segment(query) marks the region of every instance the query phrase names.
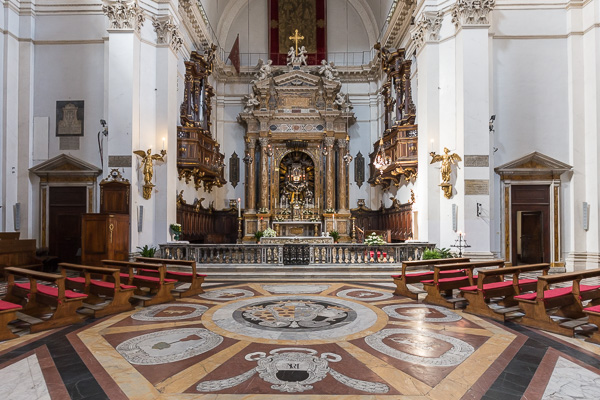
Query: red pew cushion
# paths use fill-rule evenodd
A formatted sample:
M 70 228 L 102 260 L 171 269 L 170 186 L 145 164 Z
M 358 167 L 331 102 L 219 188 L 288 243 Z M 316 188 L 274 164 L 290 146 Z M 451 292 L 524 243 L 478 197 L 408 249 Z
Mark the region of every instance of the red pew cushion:
M 598 313 L 600 313 L 600 305 L 595 305 L 597 306 L 589 307 L 585 308 L 584 311 L 588 311 Z
M 111 282 L 109 282 L 98 280 L 93 279 L 89 281 L 93 285 L 101 287 L 110 288 L 114 288 L 114 284 Z M 83 277 L 74 277 L 72 278 L 68 278 L 66 279 L 77 283 L 85 284 L 85 278 Z M 137 288 L 136 286 L 121 284 L 121 289 L 133 289 Z
M 550 299 L 559 297 L 567 295 L 572 292 L 572 287 L 558 288 L 544 291 L 544 299 Z M 515 296 L 516 299 L 535 300 L 537 296 L 536 292 L 530 293 Z M 590 291 L 595 289 L 600 288 L 600 286 L 580 285 L 580 292 Z
M 38 292 L 46 295 L 54 297 L 58 297 L 58 288 L 52 287 L 45 285 L 37 284 L 37 288 Z M 78 293 L 67 289 L 65 292 L 65 298 L 69 299 L 80 298 L 87 298 L 87 294 Z M 30 283 L 28 282 L 26 283 L 18 283 L 14 285 L 18 287 L 26 290 L 30 290 Z
M 179 271 L 175 271 L 167 270 L 167 273 L 172 275 L 181 276 L 192 276 L 192 273 Z M 158 271 L 153 270 L 143 269 L 139 270 L 146 273 L 155 273 Z M 201 277 L 205 277 L 208 275 L 196 273 L 196 276 Z
M 19 305 L 9 302 L 2 300 L 0 300 L 0 311 L 10 310 L 15 309 L 21 309 L 22 307 L 23 306 Z

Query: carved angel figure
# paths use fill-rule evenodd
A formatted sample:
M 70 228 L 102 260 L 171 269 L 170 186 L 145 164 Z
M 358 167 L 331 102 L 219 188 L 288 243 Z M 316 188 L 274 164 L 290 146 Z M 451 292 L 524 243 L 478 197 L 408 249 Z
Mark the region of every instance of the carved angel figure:
M 147 152 L 140 150 L 134 151 L 134 155 L 135 154 L 141 157 L 142 161 L 141 160 L 143 170 L 144 180 L 144 185 L 151 185 L 153 174 L 153 160 L 164 161 L 164 154 L 157 154 L 151 155 L 151 149 L 148 149 Z
M 292 46 L 288 52 L 287 55 L 287 65 L 290 66 L 292 65 L 296 57 L 294 47 Z
M 260 101 L 256 98 L 255 94 L 253 92 L 248 95 L 244 97 L 245 101 L 244 112 L 248 113 L 253 111 L 255 107 L 260 105 Z
M 351 103 L 348 98 L 348 94 L 344 95 L 341 91 L 336 94 L 336 98 L 334 102 L 334 104 L 338 106 L 340 110 L 341 110 L 345 112 L 350 112 L 351 111 L 353 107 Z
M 437 162 L 441 162 L 441 167 L 442 183 L 449 184 L 452 170 L 452 164 L 456 164 L 458 161 L 462 161 L 461 157 L 457 153 L 449 154 L 450 149 L 444 147 L 444 155 L 439 155 L 434 152 L 429 153 L 432 157 L 431 164 Z
M 306 55 L 308 52 L 305 47 L 306 46 L 301 46 L 298 51 L 298 53 L 297 60 L 298 60 L 300 65 L 307 65 L 307 55 Z
M 321 67 L 319 67 L 319 69 L 318 73 L 328 80 L 337 80 L 336 77 L 338 75 L 338 71 L 334 69 L 334 63 L 332 62 L 328 62 L 327 60 L 323 59 L 321 62 Z
M 256 82 L 264 80 L 271 76 L 272 72 L 272 60 L 269 59 L 266 64 L 261 60 L 263 59 L 259 59 L 259 70 L 255 76 L 257 78 L 252 82 Z

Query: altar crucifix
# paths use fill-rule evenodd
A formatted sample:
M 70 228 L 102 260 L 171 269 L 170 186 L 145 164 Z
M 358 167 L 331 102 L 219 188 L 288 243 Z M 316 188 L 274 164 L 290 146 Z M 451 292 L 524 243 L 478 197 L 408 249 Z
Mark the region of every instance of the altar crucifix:
M 296 57 L 299 55 L 298 50 L 298 43 L 299 41 L 304 39 L 304 36 L 299 36 L 299 34 L 298 29 L 295 29 L 295 33 L 294 35 L 289 37 L 289 39 L 294 41 L 295 43 L 295 55 Z

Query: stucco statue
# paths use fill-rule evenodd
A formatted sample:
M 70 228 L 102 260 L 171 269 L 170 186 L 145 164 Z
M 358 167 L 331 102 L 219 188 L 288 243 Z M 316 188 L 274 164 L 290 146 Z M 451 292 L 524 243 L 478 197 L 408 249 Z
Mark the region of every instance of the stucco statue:
M 338 72 L 339 71 L 335 70 L 333 62 L 328 62 L 328 61 L 324 59 L 321 61 L 321 65 L 319 68 L 319 73 L 321 76 L 322 74 L 325 79 L 333 81 L 339 81 L 339 79 L 336 79 Z
M 300 65 L 307 65 L 307 55 L 308 51 L 306 50 L 305 46 L 301 46 L 298 51 L 297 61 L 298 61 Z
M 448 148 L 444 148 L 444 155 L 439 155 L 434 152 L 430 152 L 430 156 L 432 157 L 431 164 L 438 162 L 441 162 L 441 170 L 442 182 L 440 185 L 444 192 L 446 198 L 451 198 L 452 194 L 452 186 L 450 183 L 452 168 L 452 164 L 457 164 L 458 161 L 462 161 L 461 157 L 457 153 L 449 154 L 450 150 Z
M 253 111 L 255 107 L 260 105 L 260 101 L 256 98 L 255 94 L 253 92 L 246 96 L 245 95 L 245 100 L 244 113 L 248 113 Z
M 269 59 L 265 64 L 262 60 L 263 59 L 259 59 L 259 70 L 255 76 L 256 79 L 252 82 L 258 82 L 266 79 L 272 75 L 272 60 Z
M 296 57 L 294 47 L 292 46 L 288 52 L 287 55 L 287 65 L 290 66 L 292 65 Z

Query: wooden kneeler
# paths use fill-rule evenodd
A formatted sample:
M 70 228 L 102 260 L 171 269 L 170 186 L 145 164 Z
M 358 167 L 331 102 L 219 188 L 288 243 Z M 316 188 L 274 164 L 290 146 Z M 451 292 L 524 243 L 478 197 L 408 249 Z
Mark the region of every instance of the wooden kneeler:
M 22 309 L 22 306 L 17 304 L 1 300 L 0 301 L 0 341 L 12 339 L 19 336 L 13 333 L 8 325 L 13 320 L 17 319 L 16 314 L 17 311 Z
M 65 263 L 60 263 L 61 274 L 66 277 L 66 270 L 76 271 L 82 276 L 76 277 L 66 278 L 66 287 L 70 289 L 75 289 L 88 295 L 88 303 L 98 303 L 106 301 L 98 296 L 105 296 L 111 298 L 110 302 L 100 309 L 94 309 L 94 317 L 96 318 L 131 310 L 135 307 L 129 301 L 134 293 L 136 286 L 123 284 L 120 283 L 120 269 L 114 268 L 106 268 Z M 102 276 L 103 280 L 92 279 L 92 273 L 96 276 Z
M 8 285 L 5 300 L 14 303 L 19 303 L 26 299 L 28 301 L 21 312 L 37 318 L 52 311 L 52 316 L 48 319 L 31 325 L 29 332 L 33 333 L 82 322 L 82 318 L 77 313 L 77 309 L 81 308 L 87 295 L 74 292 L 65 288 L 65 279 L 62 275 L 46 273 L 17 267 L 6 267 Z M 15 283 L 15 275 L 30 279 L 28 283 Z M 39 284 L 38 281 L 53 283 L 56 287 Z
M 584 308 L 584 312 L 589 316 L 589 323 L 596 325 L 598 329 L 594 332 L 593 332 L 592 336 L 585 340 L 593 343 L 600 344 L 600 305 L 596 305 L 596 306 Z
M 192 260 L 182 260 L 162 259 L 143 257 L 136 257 L 136 261 L 144 263 L 160 263 L 165 265 L 184 266 L 191 268 L 191 272 L 166 270 L 166 278 L 175 279 L 181 282 L 191 283 L 190 284 L 189 288 L 183 291 L 179 292 L 180 297 L 187 297 L 205 293 L 201 286 L 203 283 L 206 275 L 197 273 L 196 261 Z M 149 275 L 158 276 L 157 271 L 151 270 L 143 270 L 144 273 Z

